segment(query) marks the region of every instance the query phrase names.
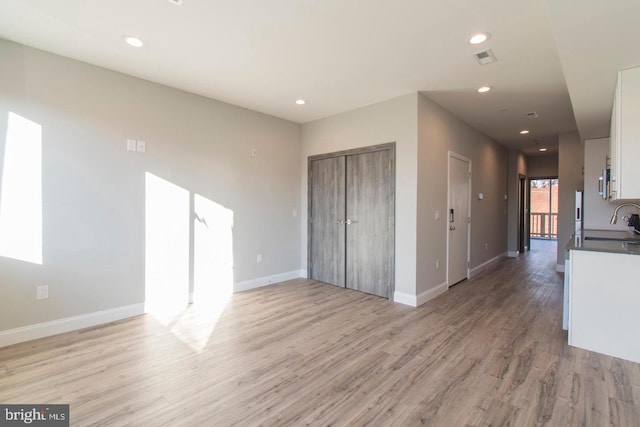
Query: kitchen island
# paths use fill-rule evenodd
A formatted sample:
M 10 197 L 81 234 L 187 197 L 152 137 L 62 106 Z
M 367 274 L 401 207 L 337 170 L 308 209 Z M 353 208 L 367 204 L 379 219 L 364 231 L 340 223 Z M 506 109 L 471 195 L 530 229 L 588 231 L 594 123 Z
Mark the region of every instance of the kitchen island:
M 571 238 L 565 247 L 569 252 L 569 261 L 565 272 L 567 276 L 566 297 L 568 301 L 568 341 L 570 345 L 633 361 L 640 362 L 640 237 L 625 231 L 584 230 Z

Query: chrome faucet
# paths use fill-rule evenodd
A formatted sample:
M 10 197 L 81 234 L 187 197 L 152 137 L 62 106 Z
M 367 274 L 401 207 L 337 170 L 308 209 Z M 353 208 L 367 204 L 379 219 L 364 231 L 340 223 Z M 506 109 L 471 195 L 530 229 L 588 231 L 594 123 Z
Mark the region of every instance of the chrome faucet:
M 640 205 L 633 203 L 624 203 L 619 205 L 615 208 L 615 209 L 613 214 L 610 220 L 610 224 L 616 224 L 617 222 L 617 215 L 620 208 L 627 206 L 632 206 L 640 210 Z

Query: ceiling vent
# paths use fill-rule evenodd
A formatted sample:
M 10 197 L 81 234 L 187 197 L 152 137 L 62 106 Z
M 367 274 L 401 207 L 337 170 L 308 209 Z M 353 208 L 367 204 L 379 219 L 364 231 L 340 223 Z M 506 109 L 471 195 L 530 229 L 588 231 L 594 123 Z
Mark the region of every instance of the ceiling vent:
M 183 0 L 168 0 L 169 2 L 174 4 L 178 6 L 181 6 L 183 4 Z
M 497 61 L 497 60 L 491 49 L 489 49 L 484 51 L 480 52 L 474 54 L 474 56 L 478 62 L 482 65 L 484 65 L 492 63 Z
M 538 116 L 537 112 L 533 111 L 535 112 L 529 112 L 525 113 L 525 116 L 529 118 L 538 118 Z

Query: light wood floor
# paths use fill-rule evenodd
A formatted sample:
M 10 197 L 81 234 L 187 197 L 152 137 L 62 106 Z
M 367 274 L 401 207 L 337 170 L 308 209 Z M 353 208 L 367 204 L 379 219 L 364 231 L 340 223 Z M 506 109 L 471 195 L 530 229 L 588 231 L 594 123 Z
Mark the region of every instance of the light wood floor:
M 191 309 L 166 326 L 147 316 L 0 349 L 0 403 L 70 403 L 72 426 L 96 425 L 173 426 L 389 425 L 476 426 L 502 425 L 605 426 L 640 426 L 640 365 L 567 346 L 567 335 L 561 328 L 562 276 L 555 272 L 555 253 L 539 248 L 518 259 L 507 259 L 418 309 L 387 302 L 383 299 L 306 280 L 293 281 L 234 295 L 214 327 L 215 317 Z

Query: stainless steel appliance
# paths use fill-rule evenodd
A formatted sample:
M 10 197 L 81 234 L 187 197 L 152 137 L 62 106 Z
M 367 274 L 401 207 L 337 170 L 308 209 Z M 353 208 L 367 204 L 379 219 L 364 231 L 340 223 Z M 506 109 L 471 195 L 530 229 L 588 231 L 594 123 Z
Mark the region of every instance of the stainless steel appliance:
M 574 211 L 575 227 L 575 234 L 581 234 L 583 229 L 584 201 L 584 196 L 583 191 L 576 191 L 575 198 L 575 207 Z
M 606 200 L 610 200 L 610 176 L 611 178 L 610 169 L 610 160 L 607 155 L 605 163 L 605 166 L 602 172 L 601 176 L 598 177 L 598 192 L 601 197 Z
M 569 288 L 571 269 L 571 262 L 567 251 L 565 261 L 564 280 L 563 303 L 563 329 L 568 330 L 569 316 L 570 316 L 569 309 Z M 583 230 L 584 208 L 584 191 L 575 191 L 575 206 L 574 211 L 575 231 L 574 238 L 576 241 L 580 241 Z

